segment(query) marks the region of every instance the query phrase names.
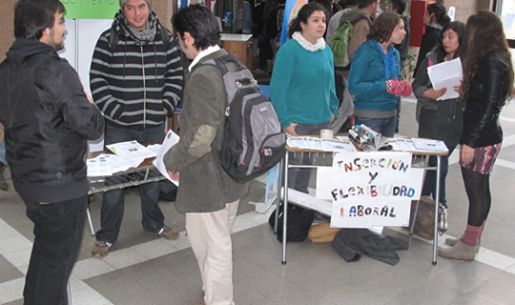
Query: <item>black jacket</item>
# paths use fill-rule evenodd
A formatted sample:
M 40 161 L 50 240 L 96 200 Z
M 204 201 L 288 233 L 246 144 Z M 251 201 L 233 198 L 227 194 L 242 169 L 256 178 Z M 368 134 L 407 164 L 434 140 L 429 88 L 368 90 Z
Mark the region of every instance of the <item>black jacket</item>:
M 477 71 L 468 87 L 470 91 L 465 96 L 464 125 L 460 143 L 465 144 L 471 147 L 484 147 L 502 142 L 503 135 L 499 120 L 499 114 L 506 101 L 510 93 L 508 84 L 510 65 L 503 57 L 495 53 L 490 53 L 483 58 L 480 63 Z
M 87 140 L 97 139 L 103 134 L 104 122 L 101 113 L 94 105 L 88 102 L 78 75 L 66 60 L 60 58 L 53 48 L 46 44 L 34 40 L 18 39 L 9 50 L 6 58 L 0 65 L 0 121 L 5 127 L 7 159 L 15 188 L 24 199 L 45 202 L 57 202 L 76 198 L 86 195 L 88 188 L 85 159 L 87 148 Z
M 421 44 L 414 72 L 414 76 L 416 76 L 418 70 L 422 62 L 425 58 L 428 53 L 436 46 L 440 38 L 441 34 L 441 28 L 436 27 L 432 26 L 426 26 L 424 35 L 422 37 Z

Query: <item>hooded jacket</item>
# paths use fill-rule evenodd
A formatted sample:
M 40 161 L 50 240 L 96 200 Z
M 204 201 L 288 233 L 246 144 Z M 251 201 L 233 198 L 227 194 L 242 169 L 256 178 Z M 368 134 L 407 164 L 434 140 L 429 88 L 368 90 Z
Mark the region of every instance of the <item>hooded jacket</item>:
M 9 50 L 6 58 L 0 65 L 0 121 L 5 127 L 7 158 L 15 188 L 24 199 L 42 202 L 57 202 L 73 199 L 86 195 L 88 190 L 85 159 L 87 150 L 87 141 L 99 138 L 103 134 L 104 122 L 100 111 L 88 101 L 78 76 L 66 60 L 60 58 L 51 46 L 34 40 L 18 39 Z
M 386 81 L 390 79 L 398 79 L 400 75 L 399 69 L 400 65 L 399 53 L 392 45 L 389 50 L 393 52 L 395 67 L 387 78 L 384 60 L 385 62 L 385 54 L 377 46 L 378 42 L 374 39 L 369 39 L 359 47 L 352 61 L 351 69 L 349 77 L 349 90 L 354 96 L 354 100 L 355 114 L 359 116 L 370 117 L 372 112 L 377 113 L 389 113 L 390 116 L 394 116 L 397 104 L 397 97 L 391 94 L 386 91 Z
M 146 41 L 140 39 L 134 35 L 127 25 L 123 14 L 120 10 L 115 17 L 111 28 L 103 32 L 98 39 L 93 55 L 90 72 L 90 84 L 92 95 L 96 104 L 106 117 L 109 123 L 117 127 L 127 127 L 141 130 L 162 125 L 166 119 L 165 110 L 170 117 L 181 99 L 183 83 L 183 69 L 180 52 L 177 41 L 168 31 L 168 42 L 164 42 L 161 33 L 161 26 L 155 14 L 151 12 L 149 18 L 149 25 L 155 29 L 155 35 L 153 39 Z M 116 39 L 111 38 L 113 34 L 117 35 Z

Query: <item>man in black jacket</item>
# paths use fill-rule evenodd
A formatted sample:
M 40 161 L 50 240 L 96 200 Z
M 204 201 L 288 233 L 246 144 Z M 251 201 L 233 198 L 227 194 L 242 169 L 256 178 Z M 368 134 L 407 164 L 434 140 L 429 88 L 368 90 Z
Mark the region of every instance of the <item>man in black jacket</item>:
M 97 139 L 103 133 L 104 123 L 102 115 L 85 94 L 77 74 L 67 62 L 59 57 L 56 51 L 62 48 L 65 32 L 63 4 L 57 0 L 19 0 L 15 8 L 15 33 L 16 40 L 7 53 L 7 57 L 0 65 L 0 123 L 4 125 L 7 155 L 14 187 L 25 203 L 28 217 L 34 222 L 34 242 L 23 293 L 26 305 L 68 304 L 66 287 L 74 264 L 78 257 L 82 239 L 87 202 L 88 185 L 85 160 L 87 149 L 87 140 Z

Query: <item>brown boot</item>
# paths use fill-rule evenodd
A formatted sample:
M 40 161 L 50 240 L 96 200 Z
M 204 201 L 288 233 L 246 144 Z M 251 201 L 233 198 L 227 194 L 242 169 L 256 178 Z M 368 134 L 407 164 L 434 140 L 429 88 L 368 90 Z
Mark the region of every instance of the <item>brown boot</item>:
M 0 190 L 5 191 L 7 191 L 9 187 L 9 186 L 5 178 L 4 174 L 6 167 L 5 165 L 0 163 Z
M 444 257 L 454 259 L 469 261 L 473 261 L 479 249 L 479 245 L 471 246 L 464 243 L 459 239 L 456 244 L 452 247 L 444 248 L 438 248 L 438 255 Z

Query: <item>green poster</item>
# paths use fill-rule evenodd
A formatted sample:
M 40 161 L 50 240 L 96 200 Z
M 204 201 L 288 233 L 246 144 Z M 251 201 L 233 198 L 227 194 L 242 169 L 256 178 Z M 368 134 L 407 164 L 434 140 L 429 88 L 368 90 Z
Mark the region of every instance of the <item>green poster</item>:
M 61 0 L 65 7 L 66 11 L 65 18 L 70 19 L 113 19 L 114 15 L 120 8 L 119 4 L 119 0 Z

